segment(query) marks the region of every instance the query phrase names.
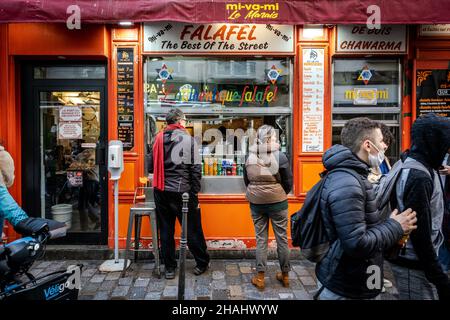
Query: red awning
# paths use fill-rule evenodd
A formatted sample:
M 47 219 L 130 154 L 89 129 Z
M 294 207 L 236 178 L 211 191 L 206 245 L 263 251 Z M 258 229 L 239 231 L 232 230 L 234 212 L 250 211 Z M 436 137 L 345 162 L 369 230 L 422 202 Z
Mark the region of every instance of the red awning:
M 426 1 L 412 0 L 372 0 L 366 1 L 354 0 L 216 0 L 84 0 L 0 0 L 0 22 L 65 22 L 71 13 L 67 13 L 68 7 L 72 5 L 78 5 L 81 12 L 81 23 L 116 23 L 120 21 L 144 22 L 159 21 L 173 21 L 199 23 L 265 23 L 288 24 L 366 24 L 368 16 L 366 8 L 370 5 L 378 5 L 381 10 L 381 24 L 423 24 L 450 23 L 450 8 L 448 0 L 430 0 Z

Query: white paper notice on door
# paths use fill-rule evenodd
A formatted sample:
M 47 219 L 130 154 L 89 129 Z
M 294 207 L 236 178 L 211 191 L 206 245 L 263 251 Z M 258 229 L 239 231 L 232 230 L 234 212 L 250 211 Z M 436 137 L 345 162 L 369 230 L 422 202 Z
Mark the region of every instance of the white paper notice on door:
M 61 139 L 82 139 L 82 123 L 81 121 L 79 122 L 59 122 L 58 134 L 58 138 Z
M 324 95 L 325 91 L 324 82 L 324 49 L 318 48 L 305 48 L 302 53 L 303 59 L 303 68 L 302 80 L 303 84 L 302 127 L 302 152 L 323 152 L 324 138 Z
M 78 122 L 82 121 L 82 111 L 80 107 L 78 106 L 64 106 L 59 109 L 59 117 L 60 121 L 69 122 Z

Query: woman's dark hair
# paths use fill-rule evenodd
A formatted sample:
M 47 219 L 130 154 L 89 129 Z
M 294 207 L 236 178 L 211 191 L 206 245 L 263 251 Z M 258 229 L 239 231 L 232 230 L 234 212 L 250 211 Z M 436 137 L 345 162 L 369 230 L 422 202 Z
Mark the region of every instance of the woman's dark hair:
M 383 123 L 380 122 L 380 128 L 383 136 L 383 140 L 385 144 L 389 147 L 391 145 L 395 142 L 395 138 L 394 136 L 387 125 Z

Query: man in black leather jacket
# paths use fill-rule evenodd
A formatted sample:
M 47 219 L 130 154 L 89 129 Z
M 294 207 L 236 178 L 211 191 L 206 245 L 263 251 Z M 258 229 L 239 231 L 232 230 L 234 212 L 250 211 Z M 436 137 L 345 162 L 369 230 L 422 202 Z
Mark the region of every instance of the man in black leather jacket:
M 342 145 L 334 145 L 323 154 L 323 164 L 328 171 L 339 168 L 353 169 L 361 178 L 361 182 L 350 173 L 341 171 L 331 172 L 326 179 L 321 196 L 321 209 L 327 231 L 332 241 L 330 248 L 326 255 L 316 266 L 316 275 L 320 285 L 324 287 L 319 296 L 319 300 L 371 299 L 376 298 L 382 290 L 383 268 L 383 251 L 395 245 L 402 237 L 404 233 L 408 233 L 415 228 L 415 213 L 409 209 L 400 214 L 395 210 L 389 219 L 381 222 L 375 201 L 375 194 L 371 183 L 367 179 L 369 168 L 378 166 L 383 159 L 383 137 L 378 123 L 366 118 L 356 118 L 348 121 L 341 134 Z M 360 183 L 364 182 L 364 190 Z
M 153 186 L 160 233 L 162 254 L 166 270 L 165 277 L 172 280 L 175 276 L 175 271 L 177 264 L 175 257 L 175 243 L 174 236 L 175 222 L 177 217 L 181 224 L 182 212 L 182 195 L 185 191 L 189 193 L 187 233 L 188 246 L 193 255 L 197 265 L 194 270 L 194 274 L 199 275 L 207 270 L 209 263 L 209 256 L 205 239 L 202 229 L 200 211 L 198 207 L 198 193 L 201 187 L 201 164 L 195 140 L 186 131 L 184 127 L 186 119 L 182 111 L 178 109 L 173 109 L 166 115 L 167 128 L 156 137 L 151 156 L 148 156 L 148 169 L 150 173 L 154 173 Z

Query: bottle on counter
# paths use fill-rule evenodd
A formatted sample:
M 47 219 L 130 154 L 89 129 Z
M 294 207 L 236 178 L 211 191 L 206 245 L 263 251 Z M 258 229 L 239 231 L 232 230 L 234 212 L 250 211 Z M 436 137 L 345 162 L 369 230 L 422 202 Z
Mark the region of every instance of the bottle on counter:
M 206 176 L 210 175 L 209 174 L 209 167 L 208 163 L 209 163 L 207 156 L 205 159 L 204 157 L 204 171 Z
M 219 160 L 217 164 L 217 175 L 220 176 L 222 175 L 222 163 L 220 159 Z
M 213 160 L 213 171 L 212 175 L 217 176 L 217 160 L 215 157 Z
M 209 162 L 208 160 L 208 167 L 209 175 L 214 175 L 213 166 L 213 160 L 212 158 L 208 158 Z
M 280 135 L 281 145 L 281 152 L 286 153 L 287 149 L 286 136 L 283 134 Z
M 239 176 L 243 176 L 243 164 L 238 164 L 237 169 L 237 175 Z
M 237 170 L 236 164 L 237 163 L 233 162 L 232 167 L 232 176 L 236 176 Z

